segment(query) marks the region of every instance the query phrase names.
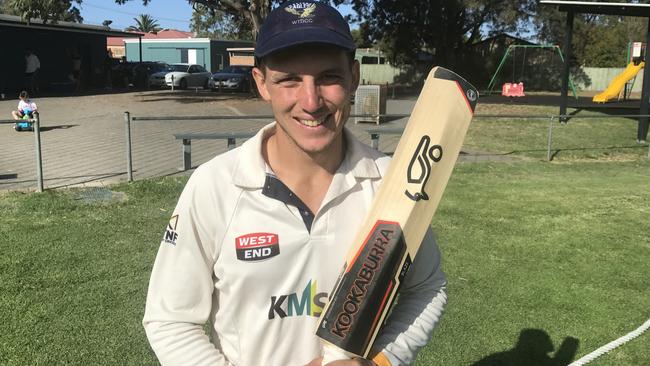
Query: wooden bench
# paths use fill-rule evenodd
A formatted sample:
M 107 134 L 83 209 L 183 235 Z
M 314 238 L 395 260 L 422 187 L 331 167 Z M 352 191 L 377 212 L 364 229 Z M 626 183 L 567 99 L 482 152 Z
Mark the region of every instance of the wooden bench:
M 370 134 L 371 140 L 371 147 L 377 150 L 379 149 L 379 141 L 380 135 L 384 134 L 389 135 L 387 134 L 394 135 L 401 135 L 405 129 L 402 127 L 390 127 L 388 128 L 376 128 L 366 129 L 366 132 Z
M 202 139 L 227 139 L 227 148 L 230 150 L 236 147 L 236 139 L 245 139 L 253 137 L 256 133 L 252 132 L 225 132 L 223 133 L 182 133 L 174 134 L 175 140 L 182 140 L 183 166 L 183 170 L 187 170 L 191 169 L 191 140 Z

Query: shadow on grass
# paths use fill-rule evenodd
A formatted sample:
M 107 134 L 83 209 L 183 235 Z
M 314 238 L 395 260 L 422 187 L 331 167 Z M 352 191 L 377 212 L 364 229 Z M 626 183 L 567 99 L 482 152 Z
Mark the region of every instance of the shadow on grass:
M 72 176 L 50 177 L 44 178 L 44 183 L 45 189 L 55 189 L 90 183 L 106 179 L 118 177 L 122 175 L 126 175 L 126 172 L 108 172 L 106 173 L 101 173 L 84 175 Z M 0 179 L 8 179 L 12 181 L 0 182 L 0 187 L 5 185 L 25 183 L 34 183 L 36 186 L 36 179 L 12 180 L 10 179 L 17 179 L 17 174 L 10 174 L 6 175 L 0 175 Z M 67 180 L 74 180 L 74 182 L 58 183 L 57 182 Z M 138 172 L 135 169 L 134 172 Z
M 519 366 L 523 365 L 530 366 L 564 366 L 573 361 L 578 348 L 579 340 L 572 337 L 566 337 L 553 356 L 548 354 L 554 351 L 553 341 L 545 331 L 538 329 L 523 329 L 520 333 L 518 341 L 511 350 L 495 353 L 484 358 L 471 365 L 474 366 Z

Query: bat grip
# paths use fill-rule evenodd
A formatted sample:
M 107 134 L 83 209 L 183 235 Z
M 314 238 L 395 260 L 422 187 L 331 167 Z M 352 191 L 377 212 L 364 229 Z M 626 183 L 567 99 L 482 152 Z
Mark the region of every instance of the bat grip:
M 323 359 L 321 365 L 324 366 L 331 362 L 339 360 L 347 360 L 353 357 L 346 352 L 330 344 L 323 344 Z

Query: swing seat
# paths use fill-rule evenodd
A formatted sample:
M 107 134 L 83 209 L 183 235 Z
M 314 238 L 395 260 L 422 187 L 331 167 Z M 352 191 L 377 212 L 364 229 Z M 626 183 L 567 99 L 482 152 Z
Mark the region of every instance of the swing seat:
M 511 97 L 523 97 L 525 96 L 524 91 L 524 85 L 523 81 L 518 83 L 504 83 L 502 87 L 502 93 L 500 93 L 504 96 Z

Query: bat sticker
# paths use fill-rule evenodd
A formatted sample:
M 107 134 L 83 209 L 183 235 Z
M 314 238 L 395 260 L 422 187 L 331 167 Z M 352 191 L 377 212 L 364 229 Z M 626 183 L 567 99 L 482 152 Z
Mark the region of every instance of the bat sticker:
M 442 159 L 443 151 L 442 147 L 439 145 L 434 145 L 429 147 L 431 139 L 428 135 L 423 135 L 412 157 L 408 166 L 407 177 L 408 184 L 416 184 L 419 186 L 416 193 L 411 193 L 408 188 L 404 193 L 413 201 L 428 200 L 429 198 L 428 194 L 424 191 L 424 187 L 428 181 L 431 171 L 432 162 L 438 162 Z

